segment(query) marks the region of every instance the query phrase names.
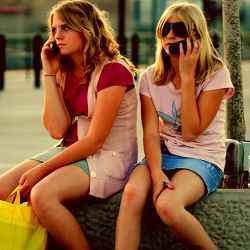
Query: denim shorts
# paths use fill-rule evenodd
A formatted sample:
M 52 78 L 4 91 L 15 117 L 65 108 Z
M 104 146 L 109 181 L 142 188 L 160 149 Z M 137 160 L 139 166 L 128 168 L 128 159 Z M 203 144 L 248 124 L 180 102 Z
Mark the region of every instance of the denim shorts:
M 31 156 L 31 160 L 35 160 L 40 162 L 44 162 L 48 160 L 57 154 L 63 151 L 66 147 L 62 147 L 56 146 L 57 147 L 53 147 L 43 152 L 32 157 Z M 89 172 L 89 168 L 88 165 L 87 160 L 81 160 L 72 163 L 73 165 L 78 166 L 89 176 L 90 176 Z
M 167 173 L 174 170 L 185 169 L 192 171 L 198 175 L 203 181 L 205 185 L 206 189 L 206 195 L 208 195 L 216 190 L 219 186 L 223 178 L 223 174 L 222 170 L 218 167 L 216 165 L 204 160 L 199 159 L 180 156 L 172 154 L 169 152 L 165 145 L 164 144 L 161 148 L 162 154 L 162 170 Z M 147 165 L 147 163 L 146 159 L 142 160 L 135 165 Z

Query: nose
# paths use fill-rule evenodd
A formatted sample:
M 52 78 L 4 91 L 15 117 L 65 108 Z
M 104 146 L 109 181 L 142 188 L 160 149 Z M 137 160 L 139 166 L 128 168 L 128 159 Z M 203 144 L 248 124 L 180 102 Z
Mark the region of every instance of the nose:
M 166 37 L 167 38 L 174 38 L 175 36 L 172 29 L 171 28 L 169 32 Z
M 170 40 L 175 38 L 175 36 L 172 30 L 172 28 L 167 35 L 162 38 L 164 42 L 165 41 Z
M 62 38 L 62 31 L 59 27 L 56 31 L 54 37 L 55 35 L 55 39 L 59 39 Z

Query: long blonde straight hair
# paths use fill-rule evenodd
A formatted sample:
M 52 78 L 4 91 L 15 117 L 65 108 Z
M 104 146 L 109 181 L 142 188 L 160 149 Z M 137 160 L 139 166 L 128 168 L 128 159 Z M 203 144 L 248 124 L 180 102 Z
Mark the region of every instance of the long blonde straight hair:
M 196 82 L 201 83 L 205 81 L 208 77 L 211 74 L 220 68 L 225 64 L 214 47 L 211 39 L 209 33 L 206 20 L 204 15 L 201 10 L 197 5 L 191 3 L 185 2 L 179 2 L 171 5 L 164 11 L 159 20 L 157 25 L 156 32 L 157 43 L 156 46 L 156 55 L 154 75 L 154 83 L 158 85 L 162 85 L 167 83 L 171 79 L 173 71 L 172 70 L 169 57 L 163 48 L 162 43 L 162 33 L 163 27 L 165 23 L 171 16 L 176 16 L 182 21 L 183 21 L 187 29 L 189 35 L 192 40 L 200 39 L 201 47 L 202 45 L 199 60 L 197 64 L 196 73 Z
M 131 62 L 126 58 L 120 54 L 119 47 L 118 43 L 114 40 L 113 31 L 110 24 L 103 11 L 101 11 L 93 4 L 87 1 L 83 0 L 66 0 L 59 2 L 53 6 L 48 18 L 48 25 L 50 32 L 52 27 L 53 21 L 53 17 L 56 12 L 60 17 L 71 29 L 80 33 L 83 35 L 84 42 L 83 57 L 83 66 L 85 71 L 85 75 L 88 80 L 96 65 L 103 62 L 108 56 L 111 59 L 121 59 L 125 61 L 133 72 L 135 68 Z M 73 66 L 68 58 L 66 56 L 62 58 L 61 63 L 62 69 L 68 69 Z

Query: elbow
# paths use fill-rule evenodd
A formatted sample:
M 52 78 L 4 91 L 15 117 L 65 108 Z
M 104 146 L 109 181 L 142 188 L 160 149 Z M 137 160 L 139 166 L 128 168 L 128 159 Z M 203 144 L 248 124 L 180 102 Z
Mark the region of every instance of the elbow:
M 198 133 L 184 132 L 183 131 L 182 136 L 183 140 L 187 142 L 195 141 L 200 134 Z
M 189 142 L 193 141 L 197 138 L 195 136 L 189 135 L 184 135 L 182 136 L 184 141 Z
M 58 129 L 57 127 L 57 129 L 47 126 L 44 127 L 47 129 L 47 130 L 50 136 L 54 139 L 58 140 L 63 138 L 66 132 L 66 130 Z
M 104 142 L 103 140 L 94 140 L 92 146 L 93 144 L 93 153 L 94 153 L 99 150 L 102 149 Z
M 44 118 L 43 121 L 44 126 L 48 132 L 50 136 L 54 139 L 58 140 L 63 138 L 68 129 L 68 124 L 63 125 L 65 124 L 61 123 L 62 124 L 56 124 Z
M 54 139 L 59 140 L 63 138 L 64 137 L 64 133 L 60 133 L 59 131 L 54 131 L 48 130 L 50 136 Z
M 63 138 L 67 130 L 64 128 L 60 128 L 53 126 L 50 125 L 45 122 L 44 121 L 44 126 L 48 132 L 50 136 L 54 139 L 58 140 Z
M 182 137 L 184 141 L 189 142 L 194 141 L 199 137 L 203 130 L 201 126 L 195 125 L 197 126 L 192 125 L 194 126 L 182 126 Z
M 89 149 L 91 153 L 92 154 L 96 153 L 99 150 L 103 148 L 103 146 L 104 142 L 106 141 L 100 138 L 92 137 L 91 136 L 89 137 L 87 136 L 88 145 L 90 145 Z M 85 142 L 86 144 L 86 141 Z

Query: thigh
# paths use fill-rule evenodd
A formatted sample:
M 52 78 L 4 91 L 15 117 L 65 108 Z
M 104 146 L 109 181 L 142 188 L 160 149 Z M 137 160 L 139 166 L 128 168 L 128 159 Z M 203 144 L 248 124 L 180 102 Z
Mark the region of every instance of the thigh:
M 31 193 L 38 192 L 42 196 L 43 196 L 47 199 L 59 200 L 57 201 L 61 202 L 75 200 L 81 197 L 86 196 L 89 192 L 90 179 L 88 175 L 78 166 L 72 165 L 69 165 L 59 168 L 51 173 L 34 186 Z
M 12 168 L 7 171 L 0 176 L 0 199 L 5 199 L 14 189 L 18 184 L 20 178 L 25 172 L 38 165 L 40 162 L 33 160 L 28 160 L 24 161 Z
M 174 204 L 186 207 L 192 205 L 203 197 L 206 191 L 205 185 L 200 176 L 199 176 L 195 173 L 192 171 L 184 169 L 180 169 L 182 170 L 177 170 L 171 179 L 172 183 L 173 183 L 175 188 L 173 190 L 167 189 L 160 195 L 159 199 L 165 199 L 173 202 Z
M 133 171 L 129 178 L 127 185 L 132 185 L 132 186 L 137 188 L 140 192 L 147 193 L 148 193 L 149 190 L 151 185 L 151 180 L 149 171 L 147 166 L 142 165 L 138 165 Z

